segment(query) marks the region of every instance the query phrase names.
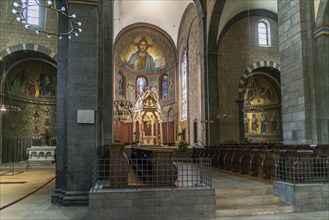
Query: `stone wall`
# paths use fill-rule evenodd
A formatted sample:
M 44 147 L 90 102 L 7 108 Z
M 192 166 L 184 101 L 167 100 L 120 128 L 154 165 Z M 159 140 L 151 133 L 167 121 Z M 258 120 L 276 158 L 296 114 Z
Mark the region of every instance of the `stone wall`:
M 282 88 L 282 111 L 284 124 L 283 125 L 283 132 L 284 142 L 287 144 L 295 143 L 293 144 L 311 143 L 312 135 L 313 135 L 312 130 L 311 113 L 312 109 L 311 105 L 312 99 L 310 79 L 308 76 L 312 76 L 306 60 L 308 55 L 313 56 L 307 52 L 312 52 L 307 45 L 307 33 L 308 31 L 306 15 L 306 3 L 301 4 L 302 0 L 289 2 L 283 1 L 278 1 L 279 21 L 280 55 L 281 62 Z
M 14 9 L 13 2 L 17 1 L 20 5 L 21 2 L 16 0 L 0 0 L 0 7 L 3 13 L 0 19 L 0 52 L 12 46 L 19 44 L 28 44 L 28 43 L 36 45 L 41 45 L 48 49 L 57 54 L 57 42 L 59 40 L 55 37 L 48 38 L 47 36 L 43 34 L 37 35 L 33 29 L 26 29 L 23 24 L 16 21 L 17 16 L 10 12 Z M 48 30 L 52 32 L 57 32 L 57 23 L 56 19 L 52 19 L 51 17 L 48 17 L 48 21 L 52 21 L 47 23 Z
M 289 204 L 294 206 L 294 212 L 305 212 L 324 211 L 328 211 L 329 203 L 329 184 L 296 184 L 296 185 L 288 183 L 276 181 L 273 184 L 275 193 L 282 196 L 285 203 Z
M 187 90 L 188 108 L 188 116 L 186 126 L 187 135 L 186 139 L 190 145 L 194 143 L 193 136 L 193 121 L 196 120 L 198 127 L 198 140 L 202 140 L 202 136 L 200 123 L 201 119 L 201 65 L 201 50 L 200 46 L 201 40 L 200 25 L 197 13 L 195 6 L 191 4 L 186 10 L 181 23 L 180 26 L 178 41 L 179 60 L 178 64 L 179 68 L 178 75 L 178 83 L 177 88 L 179 93 L 177 102 L 182 104 L 181 100 L 182 96 L 181 83 L 181 66 L 184 49 L 187 48 L 187 82 L 188 86 Z M 181 108 L 179 111 L 179 121 L 181 121 Z M 183 127 L 178 128 L 183 130 Z
M 223 143 L 226 141 L 239 141 L 239 128 L 238 107 L 235 101 L 240 99 L 238 88 L 241 77 L 245 69 L 252 64 L 261 61 L 272 61 L 279 64 L 278 37 L 278 30 L 277 21 L 267 17 L 257 16 L 251 16 L 249 22 L 248 17 L 243 17 L 241 14 L 231 20 L 238 20 L 230 26 L 225 28 L 226 32 L 222 35 L 218 50 L 218 89 L 219 93 L 218 97 L 220 98 L 224 88 L 229 101 L 229 103 L 220 103 L 220 108 L 225 108 L 224 105 L 227 104 L 231 107 L 234 117 L 233 119 L 224 119 L 220 121 L 220 142 Z M 271 37 L 271 47 L 260 47 L 258 44 L 258 34 L 257 25 L 259 20 L 264 18 L 270 23 Z M 219 123 L 217 119 L 214 119 L 215 123 Z
M 127 189 L 119 190 L 104 190 L 97 192 L 89 192 L 89 214 L 90 219 L 100 219 L 123 220 L 130 219 L 139 220 L 150 219 L 154 220 L 189 219 L 209 219 L 215 217 L 215 207 L 216 201 L 214 189 L 205 188 L 203 189 L 159 189 L 131 190 Z

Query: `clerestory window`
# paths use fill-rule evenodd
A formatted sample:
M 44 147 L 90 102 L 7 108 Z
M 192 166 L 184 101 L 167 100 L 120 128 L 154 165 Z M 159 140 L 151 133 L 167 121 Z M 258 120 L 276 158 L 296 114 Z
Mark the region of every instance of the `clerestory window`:
M 181 74 L 182 80 L 181 79 L 182 91 L 182 112 L 181 116 L 182 120 L 186 120 L 187 118 L 187 53 L 186 48 L 183 55 L 181 70 Z
M 25 11 L 25 18 L 28 20 L 26 21 L 32 25 L 39 25 L 39 12 L 40 14 L 39 0 L 27 0 L 26 3 L 28 6 Z
M 271 46 L 270 28 L 270 25 L 268 21 L 264 19 L 263 19 L 259 21 L 258 26 L 258 38 L 259 46 L 267 47 Z

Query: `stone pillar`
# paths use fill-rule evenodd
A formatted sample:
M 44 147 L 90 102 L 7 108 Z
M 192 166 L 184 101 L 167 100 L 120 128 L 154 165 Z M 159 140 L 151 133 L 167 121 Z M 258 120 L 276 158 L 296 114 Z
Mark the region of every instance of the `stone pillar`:
M 114 136 L 113 130 L 114 125 L 113 114 L 113 51 L 113 23 L 110 21 L 113 21 L 113 1 L 109 1 L 103 0 L 104 1 L 95 0 L 102 3 L 99 3 L 101 11 L 98 11 L 99 15 L 98 42 L 98 66 L 99 64 L 98 73 L 98 101 L 99 131 L 98 135 L 101 142 L 99 143 L 100 147 L 105 146 L 104 144 L 113 142 Z M 107 153 L 109 149 L 104 149 L 103 152 Z M 91 3 L 96 1 L 90 0 Z
M 162 122 L 158 123 L 160 124 L 160 144 L 159 142 L 160 146 L 163 142 L 164 144 L 163 139 L 163 133 Z M 168 134 L 167 133 L 167 135 L 168 135 Z M 167 145 L 168 145 L 168 144 L 167 143 Z
M 244 101 L 242 100 L 236 100 L 236 103 L 238 107 L 238 115 L 237 115 L 239 123 L 239 138 L 240 142 L 244 142 L 245 141 L 245 137 L 244 122 L 244 116 L 243 107 Z
M 51 201 L 67 205 L 88 205 L 88 193 L 92 185 L 92 166 L 96 158 L 99 139 L 98 94 L 98 74 L 99 68 L 98 37 L 97 39 L 99 28 L 98 23 L 99 19 L 98 6 L 98 1 L 79 1 L 70 4 L 70 13 L 77 13 L 77 20 L 81 21 L 83 32 L 77 37 L 73 37 L 69 41 L 67 38 L 58 41 L 58 51 L 57 106 L 57 132 L 56 167 L 57 172 L 61 172 L 56 179 L 56 187 Z M 88 123 L 78 123 L 77 116 L 78 110 L 90 110 L 93 122 Z M 68 23 L 67 19 L 60 15 L 58 24 L 60 31 L 66 30 Z
M 329 85 L 328 86 L 329 78 L 329 73 L 328 75 L 329 67 L 329 52 L 328 54 L 329 46 L 329 1 L 320 1 L 318 11 L 316 15 L 316 26 L 313 30 L 314 48 L 314 52 L 315 56 L 314 61 L 314 73 L 315 89 L 317 101 L 317 107 L 318 113 L 317 122 L 317 129 L 318 133 L 317 138 L 317 144 L 329 144 Z
M 155 130 L 156 135 L 156 139 L 155 144 L 158 145 L 159 143 L 159 138 L 158 134 L 159 136 L 158 127 L 159 124 L 156 120 L 155 124 L 155 128 L 156 132 Z
M 206 123 L 206 127 L 208 135 L 207 141 L 207 145 L 215 145 L 219 143 L 220 132 L 219 121 L 216 117 L 218 112 L 219 104 L 218 87 L 217 58 L 217 54 L 215 53 L 208 53 L 207 58 L 208 63 L 207 70 L 207 85 L 206 87 L 208 95 L 207 99 L 208 105 L 207 103 L 208 111 L 208 123 Z M 209 93 L 211 90 L 211 94 Z
M 313 144 L 317 143 L 319 138 L 317 113 L 318 111 L 318 98 L 316 92 L 317 85 L 314 76 L 314 61 L 313 40 L 312 15 L 314 10 L 313 5 L 313 1 L 305 0 L 287 1 L 279 0 L 278 5 L 279 31 L 279 45 L 281 64 L 281 80 L 282 102 L 283 139 L 285 144 Z

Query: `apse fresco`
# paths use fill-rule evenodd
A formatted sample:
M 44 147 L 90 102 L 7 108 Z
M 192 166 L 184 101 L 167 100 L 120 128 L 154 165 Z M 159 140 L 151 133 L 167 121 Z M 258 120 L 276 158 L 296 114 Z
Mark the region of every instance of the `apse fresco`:
M 259 141 L 266 140 L 264 141 L 278 140 L 282 139 L 281 122 L 281 115 L 280 110 L 281 106 L 279 89 L 276 89 L 276 87 L 271 81 L 266 78 L 259 76 L 254 77 L 250 77 L 246 87 L 244 99 L 245 99 L 244 112 L 244 127 L 245 137 L 252 141 Z
M 247 88 L 246 90 L 244 99 L 248 101 L 248 104 L 255 106 L 256 105 L 268 105 L 279 104 L 279 97 L 277 92 L 272 83 L 266 79 L 262 77 L 254 77 L 252 78 L 253 82 L 252 83 L 248 82 Z
M 245 135 L 280 135 L 281 131 L 280 129 L 281 125 L 280 126 L 279 111 L 277 110 L 269 110 L 271 111 L 255 112 L 249 112 L 244 114 L 244 127 Z
M 147 89 L 151 90 L 157 94 L 162 102 L 174 102 L 174 79 L 176 66 L 175 65 L 175 51 L 172 42 L 162 33 L 154 28 L 148 27 L 134 27 L 121 34 L 119 38 L 116 40 L 115 49 L 115 82 L 116 84 L 120 83 L 121 75 L 123 75 L 125 80 L 122 84 L 124 88 L 121 88 L 121 84 L 115 86 L 115 100 L 124 99 L 135 102 L 140 92 L 138 89 L 140 87 L 137 81 L 140 77 L 144 77 L 146 80 L 146 87 L 143 80 L 143 89 Z M 168 83 L 172 83 L 168 88 L 167 95 L 163 97 L 161 95 L 162 91 L 161 78 L 165 73 L 168 77 Z
M 7 78 L 8 78 L 9 90 L 11 94 L 19 96 L 34 98 L 54 98 L 56 94 L 56 84 L 57 86 L 56 77 L 56 68 L 53 66 L 45 62 L 37 60 L 32 60 L 21 63 L 13 68 Z

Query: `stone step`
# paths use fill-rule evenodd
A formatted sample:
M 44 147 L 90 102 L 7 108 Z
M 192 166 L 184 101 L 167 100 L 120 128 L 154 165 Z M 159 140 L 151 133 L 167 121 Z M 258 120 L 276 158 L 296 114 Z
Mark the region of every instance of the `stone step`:
M 217 208 L 216 211 L 216 217 L 229 217 L 244 216 L 263 215 L 267 215 L 283 213 L 289 213 L 293 212 L 293 210 L 292 206 L 282 205 L 263 205 L 261 206 L 234 206 Z
M 69 192 L 65 192 L 65 194 L 62 200 L 62 205 L 65 206 L 87 206 L 89 202 L 89 196 L 87 192 L 83 191 L 67 191 Z
M 255 205 L 277 205 L 282 204 L 282 200 L 280 196 L 272 195 L 263 195 L 259 196 L 227 196 L 217 197 L 216 206 L 219 207 L 236 206 Z
M 222 188 L 216 188 L 216 195 L 217 197 L 224 196 L 249 196 L 260 195 L 273 194 L 273 187 L 271 186 L 267 186 L 269 187 L 257 188 L 226 188 L 220 189 Z

